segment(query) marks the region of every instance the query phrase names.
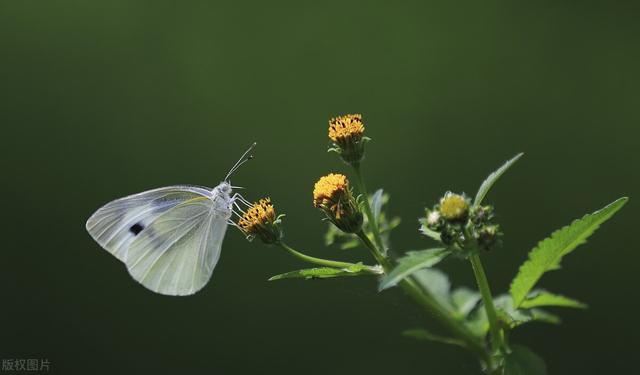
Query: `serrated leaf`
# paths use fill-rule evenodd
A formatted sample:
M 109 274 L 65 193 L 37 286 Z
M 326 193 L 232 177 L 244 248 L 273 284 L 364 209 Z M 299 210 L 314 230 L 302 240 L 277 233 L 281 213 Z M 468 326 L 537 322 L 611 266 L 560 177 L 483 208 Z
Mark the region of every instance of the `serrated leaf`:
M 505 375 L 546 375 L 547 371 L 546 366 L 542 358 L 537 355 L 524 346 L 516 345 L 511 345 L 511 352 L 505 355 L 502 374 Z
M 588 214 L 565 227 L 552 233 L 550 237 L 540 242 L 528 255 L 528 260 L 521 266 L 517 275 L 511 283 L 510 292 L 513 298 L 515 307 L 519 307 L 525 298 L 545 272 L 559 268 L 562 257 L 574 250 L 579 245 L 586 242 L 587 238 L 604 222 L 612 216 L 627 202 L 628 198 L 624 197 L 591 214 Z
M 373 215 L 376 221 L 376 223 L 379 219 L 383 203 L 383 189 L 378 189 L 378 190 L 374 192 L 370 199 Z
M 495 183 L 499 179 L 518 159 L 524 155 L 523 153 L 519 153 L 511 159 L 505 163 L 499 168 L 495 171 L 490 174 L 483 182 L 480 187 L 477 193 L 474 201 L 474 205 L 476 206 L 480 205 L 482 201 Z
M 418 270 L 413 273 L 413 278 L 423 289 L 427 291 L 444 307 L 451 312 L 456 311 L 451 301 L 450 289 L 451 285 L 448 276 L 443 272 L 434 268 L 426 268 Z
M 444 248 L 435 248 L 425 250 L 408 252 L 406 256 L 398 260 L 398 265 L 387 275 L 380 280 L 379 291 L 395 286 L 399 282 L 417 270 L 430 267 L 436 264 L 449 254 L 451 253 L 451 250 Z
M 456 339 L 442 336 L 434 334 L 425 329 L 421 328 L 417 328 L 413 329 L 409 329 L 402 332 L 403 336 L 410 338 L 422 340 L 428 340 L 436 342 L 466 347 L 466 345 L 463 341 Z
M 498 314 L 500 320 L 507 324 L 512 329 L 526 323 L 537 321 L 547 323 L 556 324 L 560 324 L 560 318 L 552 314 L 541 309 L 516 309 L 513 305 L 513 300 L 510 295 L 503 294 L 495 298 L 494 301 Z
M 466 318 L 478 303 L 480 301 L 481 297 L 480 293 L 477 291 L 462 287 L 453 291 L 451 297 L 454 305 L 457 311 L 462 318 Z
M 530 308 L 545 306 L 570 307 L 571 308 L 587 308 L 587 305 L 579 301 L 560 295 L 553 294 L 542 290 L 538 291 L 535 291 L 529 294 L 525 300 L 521 303 L 520 307 L 525 309 Z
M 329 267 L 322 267 L 298 270 L 276 275 L 268 279 L 268 281 L 273 281 L 283 279 L 290 279 L 301 278 L 305 279 L 324 278 L 330 278 L 348 276 L 371 275 L 375 273 L 371 272 L 371 267 L 359 264 L 357 264 L 350 267 L 342 269 Z
M 418 219 L 421 225 L 420 229 L 419 229 L 421 233 L 429 237 L 438 242 L 441 242 L 441 237 L 440 233 L 437 232 L 430 229 L 426 224 L 426 220 L 427 219 L 423 218 L 422 219 Z

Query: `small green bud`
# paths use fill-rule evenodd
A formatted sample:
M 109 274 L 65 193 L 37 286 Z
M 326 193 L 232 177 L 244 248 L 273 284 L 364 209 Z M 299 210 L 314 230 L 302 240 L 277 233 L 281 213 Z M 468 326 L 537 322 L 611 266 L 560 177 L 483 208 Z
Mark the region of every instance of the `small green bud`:
M 488 206 L 478 206 L 471 209 L 470 216 L 470 221 L 476 225 L 480 225 L 488 223 L 493 217 L 493 211 L 494 211 L 492 206 L 486 205 Z
M 492 246 L 496 244 L 498 237 L 501 233 L 499 231 L 499 225 L 488 225 L 479 229 L 476 234 L 478 245 L 482 247 L 488 251 Z
M 426 212 L 426 216 L 425 223 L 428 228 L 435 231 L 439 231 L 441 228 L 443 223 L 439 211 L 435 210 L 432 211 L 427 209 Z

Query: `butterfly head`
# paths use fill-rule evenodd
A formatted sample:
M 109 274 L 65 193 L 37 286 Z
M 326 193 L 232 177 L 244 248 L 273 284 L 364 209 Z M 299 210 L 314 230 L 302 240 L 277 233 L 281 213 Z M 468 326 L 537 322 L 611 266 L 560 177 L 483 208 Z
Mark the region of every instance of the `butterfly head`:
M 220 194 L 225 195 L 231 195 L 232 191 L 232 187 L 229 181 L 224 181 L 222 182 L 216 186 L 215 190 Z

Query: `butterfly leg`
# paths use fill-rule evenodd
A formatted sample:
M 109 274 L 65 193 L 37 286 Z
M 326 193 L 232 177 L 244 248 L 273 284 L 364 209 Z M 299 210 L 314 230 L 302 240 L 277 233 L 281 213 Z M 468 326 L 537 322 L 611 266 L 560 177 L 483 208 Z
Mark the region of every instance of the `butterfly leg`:
M 247 207 L 251 207 L 251 203 L 240 194 L 236 192 L 230 199 L 230 205 L 229 209 L 240 219 L 245 213 L 245 212 L 239 203 L 241 203 Z M 231 220 L 227 224 L 232 225 L 237 227 L 237 224 Z
M 246 199 L 239 193 L 235 193 L 231 198 L 231 201 L 234 202 L 237 200 L 247 206 L 251 206 L 253 204 Z

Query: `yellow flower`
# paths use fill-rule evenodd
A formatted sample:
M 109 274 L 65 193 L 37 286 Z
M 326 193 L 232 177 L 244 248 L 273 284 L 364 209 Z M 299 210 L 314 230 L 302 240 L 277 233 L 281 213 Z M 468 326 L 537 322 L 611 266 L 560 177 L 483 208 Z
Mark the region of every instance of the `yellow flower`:
M 353 233 L 357 232 L 362 228 L 363 216 L 355 199 L 350 188 L 348 179 L 344 175 L 332 173 L 322 177 L 315 183 L 313 193 L 313 206 L 323 211 L 329 220 L 340 229 L 347 233 Z
M 362 137 L 364 131 L 364 127 L 361 114 L 350 114 L 333 118 L 329 122 L 329 138 L 334 142 L 339 142 L 347 138 Z
M 364 144 L 370 139 L 364 136 L 364 126 L 362 120 L 362 115 L 358 114 L 350 114 L 330 119 L 329 124 L 328 135 L 332 142 L 334 147 L 330 149 L 340 154 L 344 161 L 350 164 L 360 162 L 364 156 Z
M 443 218 L 449 221 L 465 221 L 467 218 L 469 210 L 469 204 L 467 200 L 464 196 L 456 194 L 449 192 L 447 192 L 444 197 L 440 200 L 440 204 L 439 211 Z
M 336 204 L 340 199 L 335 199 L 349 190 L 349 183 L 345 175 L 331 173 L 328 175 L 322 177 L 315 183 L 313 193 L 314 207 L 319 208 L 323 205 L 331 205 L 335 200 Z
M 274 208 L 271 202 L 270 198 L 263 198 L 251 205 L 238 221 L 237 225 L 250 241 L 257 236 L 264 242 L 268 244 L 272 244 L 278 242 L 282 236 L 282 232 L 279 225 L 281 222 L 282 215 L 277 216 Z

